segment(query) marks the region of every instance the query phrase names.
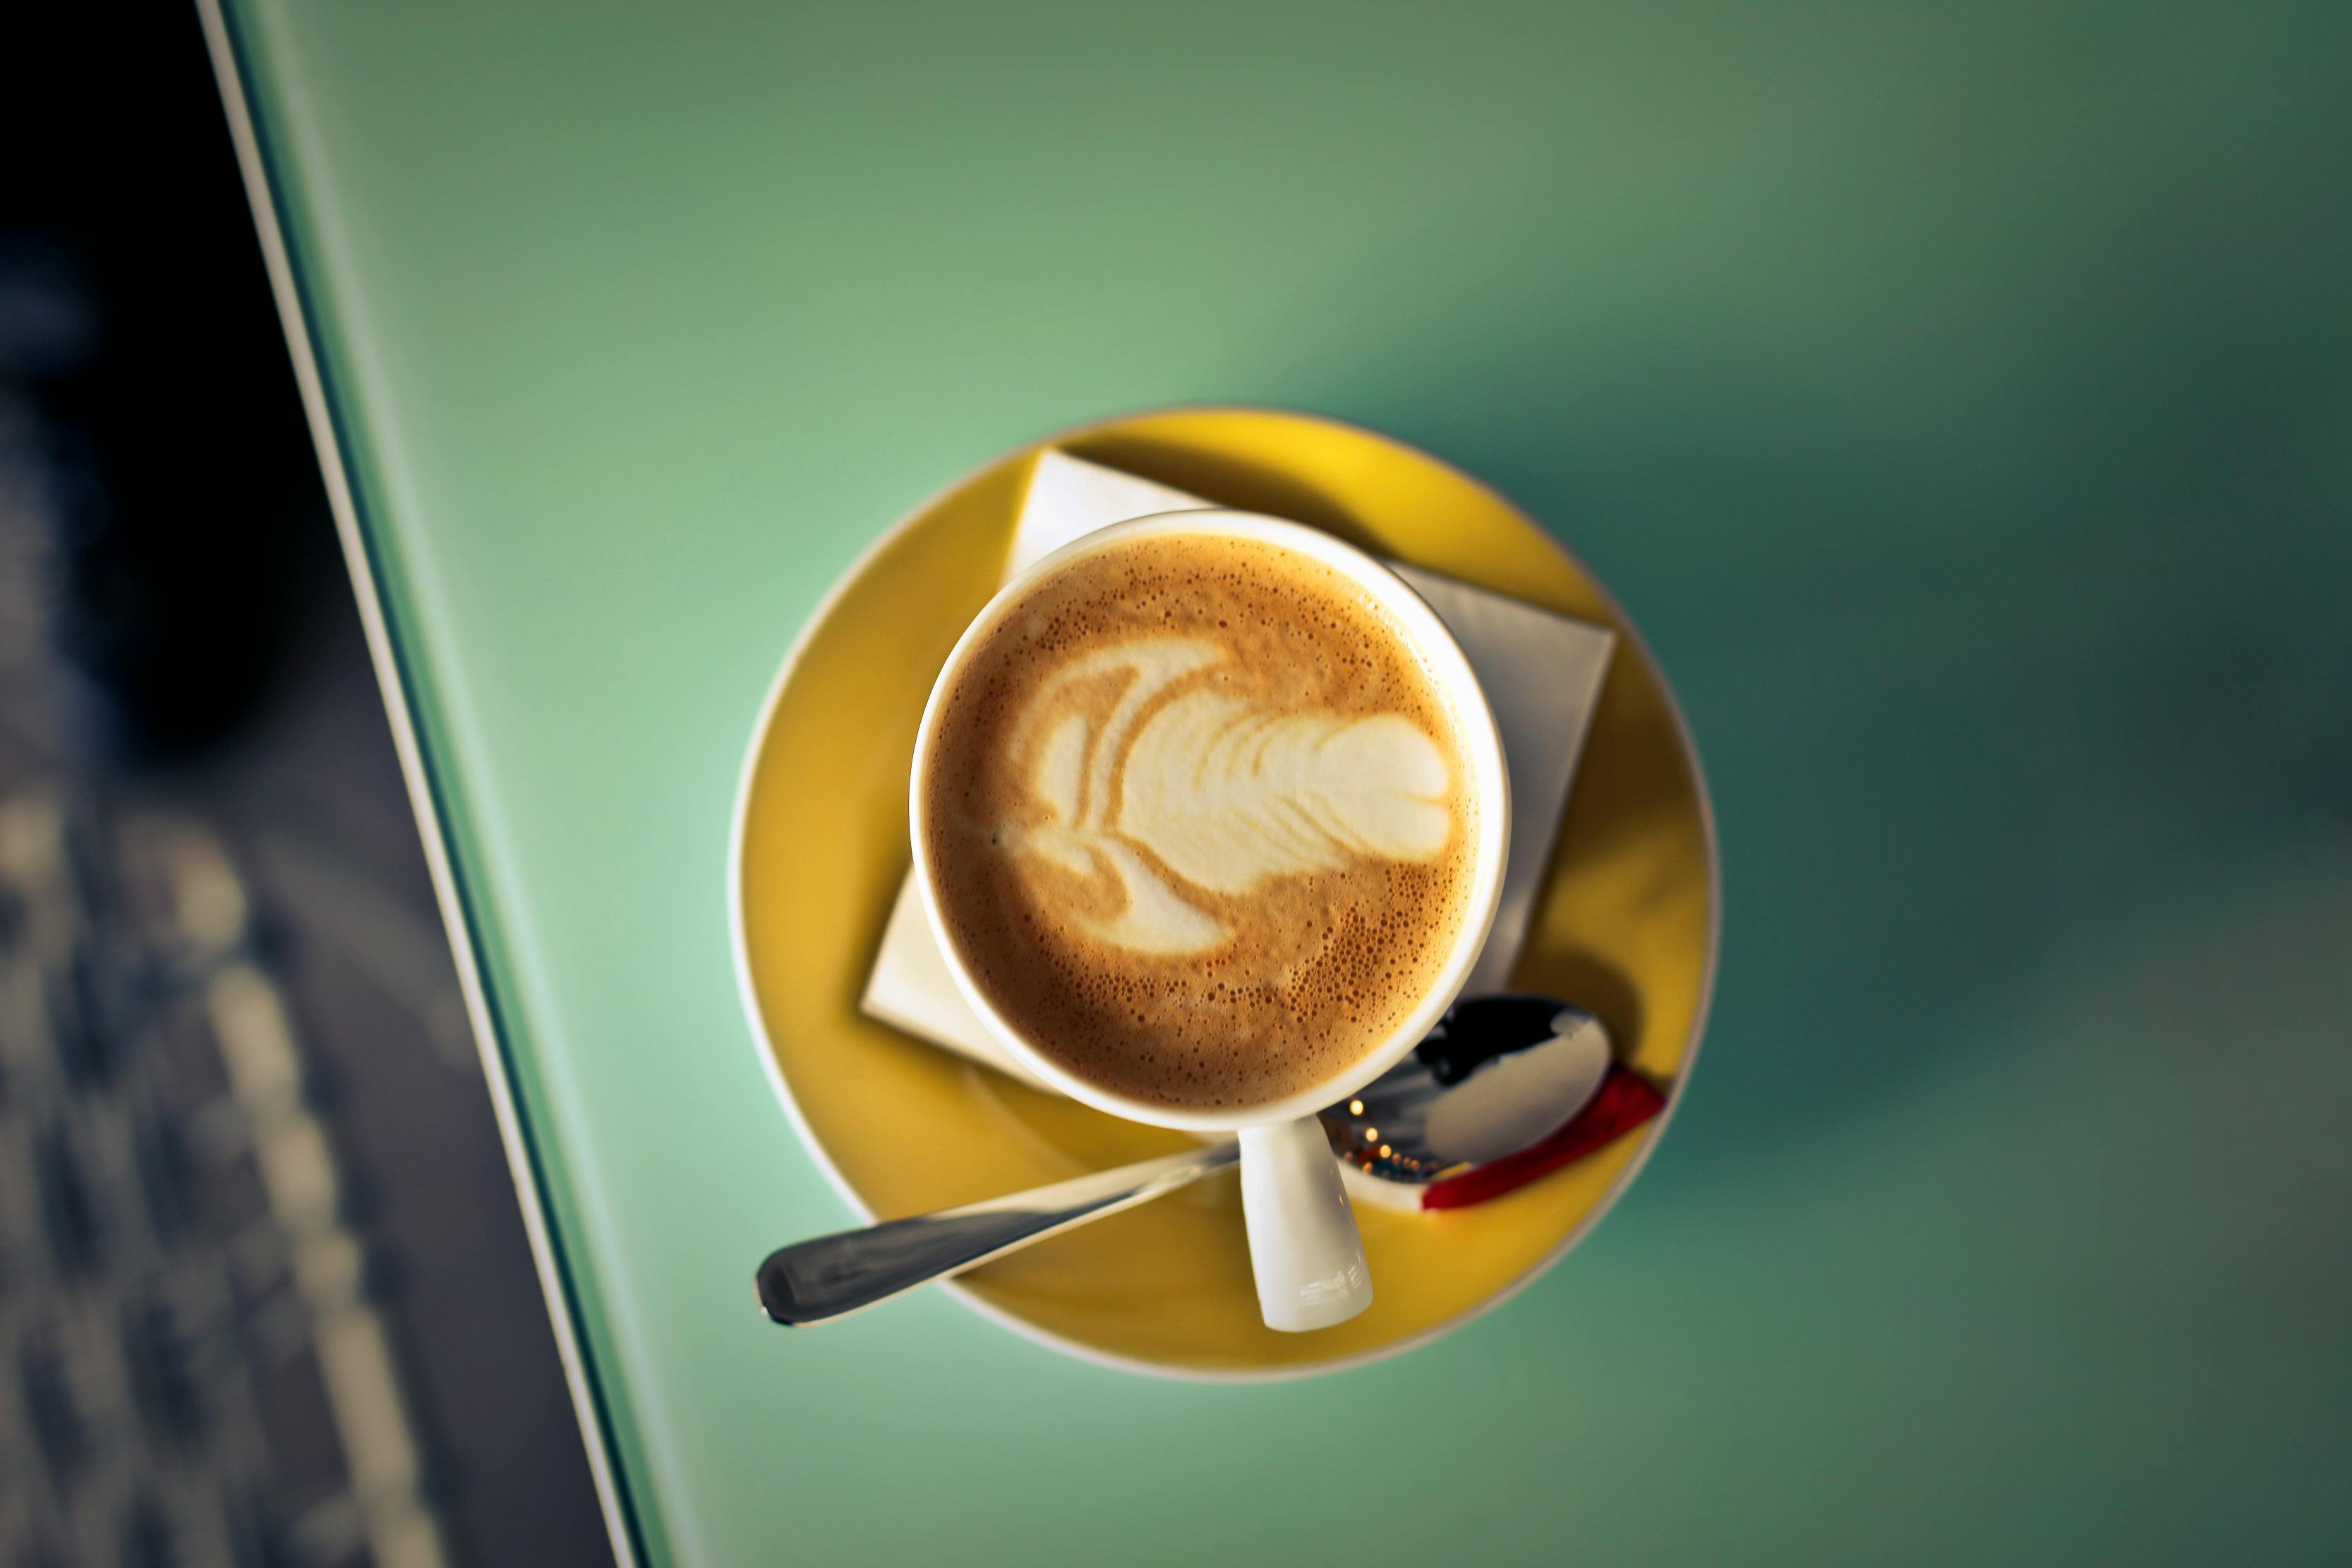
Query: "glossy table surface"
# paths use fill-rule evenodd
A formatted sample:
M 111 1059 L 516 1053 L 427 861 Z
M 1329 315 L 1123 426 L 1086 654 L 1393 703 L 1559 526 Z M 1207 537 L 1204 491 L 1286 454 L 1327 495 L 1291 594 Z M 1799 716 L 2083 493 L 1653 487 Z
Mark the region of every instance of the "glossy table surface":
M 624 1543 L 646 1562 L 1597 1562 L 2342 1561 L 2352 1384 L 2352 209 L 2343 6 L 1200 5 L 1188 7 L 230 0 L 217 26 L 243 110 L 477 971 Z M 1297 405 L 1388 429 L 1493 480 L 1559 531 L 1623 599 L 1677 686 L 1709 771 L 1725 849 L 1724 960 L 1706 1053 L 1687 1103 L 1643 1182 L 1568 1265 L 1452 1340 L 1336 1379 L 1243 1388 L 1159 1384 L 1057 1358 L 933 1295 L 806 1337 L 771 1330 L 750 1310 L 750 1267 L 769 1247 L 847 1214 L 788 1131 L 749 1048 L 730 973 L 723 877 L 734 770 L 775 664 L 829 583 L 892 519 L 961 473 L 1045 431 L 1117 410 L 1202 400 Z

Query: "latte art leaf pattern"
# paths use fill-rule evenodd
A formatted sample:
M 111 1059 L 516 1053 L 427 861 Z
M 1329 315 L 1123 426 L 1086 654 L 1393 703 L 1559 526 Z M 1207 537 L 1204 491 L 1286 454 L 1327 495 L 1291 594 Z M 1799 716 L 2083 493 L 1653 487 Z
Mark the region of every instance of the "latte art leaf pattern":
M 1233 938 L 1224 923 L 1187 900 L 1139 848 L 1185 884 L 1207 893 L 1237 898 L 1274 878 L 1339 869 L 1361 858 L 1427 861 L 1444 853 L 1452 834 L 1448 766 L 1438 743 L 1401 713 L 1350 718 L 1324 710 L 1270 712 L 1255 700 L 1202 686 L 1159 700 L 1173 687 L 1226 657 L 1215 645 L 1186 637 L 1150 638 L 1087 655 L 1044 683 L 1015 731 L 1031 744 L 1030 790 L 1046 820 L 1010 837 L 1018 853 L 1035 855 L 1075 875 L 1114 881 L 1124 905 L 1114 918 L 1080 920 L 1095 937 L 1139 953 L 1176 957 L 1212 951 Z M 1084 713 L 1050 711 L 1074 681 L 1123 678 L 1127 684 L 1096 735 Z
M 1423 860 L 1441 853 L 1451 833 L 1446 763 L 1435 742 L 1399 714 L 1349 720 L 1325 712 L 1263 714 L 1244 700 L 1206 690 L 1186 694 L 1164 705 L 1141 730 L 1127 761 L 1119 827 L 1188 881 L 1210 891 L 1238 897 L 1271 877 L 1341 868 L 1356 858 Z

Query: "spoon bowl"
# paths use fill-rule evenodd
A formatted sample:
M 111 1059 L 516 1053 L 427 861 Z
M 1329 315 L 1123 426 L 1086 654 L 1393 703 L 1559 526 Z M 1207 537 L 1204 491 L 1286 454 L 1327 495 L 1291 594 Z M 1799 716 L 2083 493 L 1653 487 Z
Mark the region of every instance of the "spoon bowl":
M 1348 1100 L 1326 1109 L 1319 1116 L 1335 1152 L 1368 1176 L 1413 1185 L 1428 1184 L 1467 1165 L 1496 1160 L 1540 1142 L 1578 1113 L 1596 1092 L 1611 1064 L 1608 1036 L 1597 1018 L 1582 1008 L 1540 996 L 1517 994 L 1475 998 L 1457 1004 L 1412 1055 Z

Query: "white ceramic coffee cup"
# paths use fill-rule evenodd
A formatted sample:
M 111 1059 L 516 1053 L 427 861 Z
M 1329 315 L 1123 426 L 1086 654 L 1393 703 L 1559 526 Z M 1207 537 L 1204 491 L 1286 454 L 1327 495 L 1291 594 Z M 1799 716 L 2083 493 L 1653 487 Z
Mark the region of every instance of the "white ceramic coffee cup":
M 1252 1263 L 1264 1319 L 1272 1329 L 1295 1331 L 1336 1325 L 1369 1307 L 1373 1291 L 1356 1226 L 1316 1111 L 1352 1095 L 1411 1052 L 1451 1005 L 1485 944 L 1498 905 L 1509 840 L 1509 789 L 1500 738 L 1487 700 L 1467 659 L 1433 610 L 1397 574 L 1375 558 L 1328 533 L 1284 520 L 1235 511 L 1198 510 L 1139 519 L 1099 529 L 1039 559 L 1004 585 L 968 626 L 945 662 L 922 714 L 911 771 L 911 826 L 917 883 L 922 905 L 960 992 L 1012 1058 L 1069 1098 L 1128 1120 L 1197 1132 L 1237 1134 Z M 1190 1111 L 1132 1100 L 1079 1078 L 1034 1047 L 1003 1017 L 972 977 L 940 913 L 926 823 L 927 775 L 943 699 L 984 637 L 1043 581 L 1096 552 L 1137 539 L 1170 534 L 1250 540 L 1296 552 L 1339 573 L 1365 592 L 1402 633 L 1454 710 L 1458 752 L 1477 812 L 1473 867 L 1463 922 L 1428 991 L 1389 1036 L 1331 1077 L 1281 1100 L 1240 1110 Z

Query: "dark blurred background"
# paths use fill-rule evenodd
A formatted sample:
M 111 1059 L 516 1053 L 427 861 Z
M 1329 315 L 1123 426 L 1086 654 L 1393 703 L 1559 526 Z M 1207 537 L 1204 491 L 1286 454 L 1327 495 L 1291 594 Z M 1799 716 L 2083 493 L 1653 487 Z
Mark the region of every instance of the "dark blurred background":
M 0 113 L 11 165 L 0 183 L 0 1564 L 595 1563 L 608 1556 L 576 1429 L 193 6 L 163 0 L 123 7 L 47 7 L 0 24 Z

